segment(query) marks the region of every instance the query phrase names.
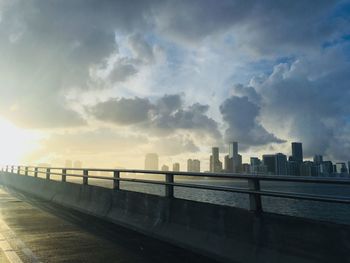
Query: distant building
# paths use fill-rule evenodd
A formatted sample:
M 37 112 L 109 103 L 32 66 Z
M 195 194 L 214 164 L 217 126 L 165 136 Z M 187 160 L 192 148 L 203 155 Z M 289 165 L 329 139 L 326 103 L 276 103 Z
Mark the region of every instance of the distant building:
M 200 172 L 200 161 L 197 159 L 188 159 L 187 162 L 187 171 L 190 172 Z
M 198 159 L 194 159 L 193 162 L 193 172 L 200 172 L 200 161 Z
M 242 170 L 242 157 L 238 152 L 238 142 L 230 142 L 229 145 L 229 154 L 225 156 L 225 161 L 224 168 L 226 172 L 230 172 L 234 173 L 241 172 Z
M 333 173 L 335 172 L 333 168 L 333 163 L 330 161 L 324 161 L 321 165 L 321 174 L 329 176 L 328 175 L 334 174 Z
M 312 174 L 312 172 L 313 162 L 309 161 L 306 161 L 302 163 L 300 167 L 300 175 L 303 176 L 311 176 Z
M 161 170 L 162 171 L 169 171 L 169 166 L 165 165 L 162 165 Z
M 229 155 L 228 153 L 229 158 L 232 158 L 238 155 L 238 142 L 230 142 L 229 145 Z
M 300 164 L 294 161 L 288 161 L 287 164 L 287 175 L 290 175 L 295 176 L 300 175 Z
M 269 174 L 276 174 L 276 155 L 272 154 L 262 155 L 263 161 L 263 163 L 266 167 L 268 175 Z
M 250 173 L 257 174 L 266 174 L 267 172 L 267 168 L 262 162 L 259 158 L 255 157 L 251 157 L 250 160 Z
M 222 172 L 222 163 L 219 158 L 219 148 L 217 147 L 213 147 L 212 150 L 212 155 L 210 157 L 210 172 Z
M 246 174 L 247 174 L 251 173 L 251 168 L 250 164 L 246 163 L 243 163 L 242 166 L 242 172 Z
M 157 154 L 155 153 L 147 153 L 145 157 L 145 169 L 148 170 L 158 170 L 159 168 L 159 159 Z
M 342 174 L 344 174 L 348 172 L 347 169 L 346 164 L 342 162 L 339 162 L 334 165 L 336 165 L 336 169 L 337 173 Z
M 266 167 L 267 171 L 268 174 L 279 175 L 286 175 L 287 173 L 287 156 L 281 153 L 276 153 L 278 154 L 271 154 L 263 155 L 263 163 Z
M 300 163 L 304 162 L 303 161 L 303 154 L 302 143 L 298 142 L 292 142 L 291 147 L 292 145 L 292 155 L 293 161 Z
M 348 172 L 350 175 L 350 161 L 348 161 Z
M 314 155 L 313 162 L 314 160 L 314 164 L 319 165 L 323 163 L 323 156 L 321 155 Z
M 275 156 L 276 160 L 276 168 L 275 168 L 277 176 L 278 175 L 286 175 L 287 173 L 287 156 L 281 153 L 277 153 Z
M 180 164 L 178 163 L 174 163 L 173 166 L 173 171 L 180 171 Z

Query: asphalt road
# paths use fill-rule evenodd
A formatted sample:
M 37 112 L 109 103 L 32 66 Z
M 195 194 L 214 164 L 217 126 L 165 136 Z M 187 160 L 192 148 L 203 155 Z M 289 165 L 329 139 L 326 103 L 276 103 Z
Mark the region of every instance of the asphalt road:
M 8 253 L 14 253 L 24 262 L 106 262 L 126 262 L 130 263 L 157 262 L 167 263 L 178 262 L 205 263 L 214 261 L 194 253 L 158 240 L 118 226 L 100 219 L 32 197 L 23 195 L 10 189 L 0 188 L 0 251 L 2 243 L 7 249 Z

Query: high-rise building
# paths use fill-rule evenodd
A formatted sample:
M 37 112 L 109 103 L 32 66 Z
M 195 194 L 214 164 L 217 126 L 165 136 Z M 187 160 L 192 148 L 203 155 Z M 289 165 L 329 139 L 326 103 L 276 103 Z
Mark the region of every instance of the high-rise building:
M 192 159 L 188 159 L 187 162 L 187 171 L 189 172 L 193 172 L 193 160 Z
M 187 162 L 187 171 L 190 172 L 200 172 L 200 161 L 197 159 L 188 159 Z
M 242 157 L 239 153 L 238 155 L 238 142 L 230 142 L 229 145 L 229 153 L 226 157 L 225 155 L 225 171 L 227 172 L 231 172 L 235 173 L 243 171 L 242 170 Z
M 247 174 L 251 173 L 251 168 L 250 164 L 246 163 L 243 163 L 242 166 L 242 172 L 246 174 Z
M 281 153 L 278 153 L 274 156 L 276 156 L 276 174 L 279 175 L 286 175 L 287 173 L 287 156 Z
M 174 163 L 173 166 L 173 171 L 180 171 L 180 164 L 178 163 Z
M 229 158 L 231 158 L 238 155 L 238 142 L 230 142 L 229 145 Z
M 194 159 L 193 162 L 193 172 L 200 172 L 200 161 L 198 159 Z
M 263 174 L 267 173 L 266 166 L 262 164 L 262 162 L 259 158 L 255 157 L 251 157 L 250 160 L 250 173 L 257 174 Z
M 269 174 L 276 174 L 276 155 L 272 154 L 267 154 L 269 155 L 263 155 L 263 163 L 266 167 L 268 175 Z
M 290 175 L 295 176 L 300 175 L 300 164 L 294 161 L 288 161 L 287 164 L 287 175 Z
M 281 153 L 276 153 L 278 154 L 271 154 L 263 155 L 263 164 L 266 165 L 268 174 L 285 175 L 287 174 L 287 156 Z
M 213 172 L 222 172 L 222 163 L 219 158 L 219 148 L 217 147 L 213 147 L 212 150 L 212 155 L 210 157 L 210 171 Z
M 291 147 L 292 145 L 292 155 L 293 161 L 300 163 L 304 162 L 303 161 L 303 156 L 302 143 L 298 142 L 292 142 Z
M 323 161 L 323 163 L 321 165 L 321 174 L 328 176 L 332 174 L 333 174 L 334 170 L 333 169 L 333 163 L 330 161 Z
M 336 166 L 337 173 L 342 174 L 344 174 L 348 172 L 346 166 L 346 164 L 342 162 L 339 162 L 335 164 Z
M 316 165 L 318 165 L 322 164 L 323 160 L 323 156 L 321 155 L 314 155 L 314 156 L 313 160 Z
M 148 170 L 158 170 L 159 168 L 159 159 L 157 154 L 155 153 L 147 153 L 145 157 L 145 169 Z
M 312 174 L 312 172 L 313 162 L 309 161 L 307 161 L 303 162 L 300 166 L 300 175 L 303 176 L 311 176 Z

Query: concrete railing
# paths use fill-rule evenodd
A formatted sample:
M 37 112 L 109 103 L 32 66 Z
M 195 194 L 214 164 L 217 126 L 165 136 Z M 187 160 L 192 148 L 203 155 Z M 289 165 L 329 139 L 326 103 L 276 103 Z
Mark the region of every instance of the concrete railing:
M 238 193 L 249 195 L 249 206 L 250 210 L 259 213 L 263 211 L 261 197 L 266 196 L 302 200 L 318 201 L 335 203 L 350 204 L 350 197 L 343 197 L 326 195 L 322 195 L 265 190 L 260 189 L 260 182 L 265 181 L 272 181 L 302 183 L 307 183 L 345 185 L 350 186 L 350 180 L 330 178 L 315 178 L 295 176 L 276 176 L 248 174 L 226 173 L 201 173 L 191 172 L 169 171 L 140 170 L 130 169 L 113 169 L 81 168 L 51 167 L 29 166 L 19 166 L 9 165 L 1 168 L 3 171 L 30 176 L 38 177 L 39 174 L 44 174 L 49 181 L 51 175 L 60 176 L 63 183 L 70 177 L 83 178 L 83 185 L 89 185 L 89 179 L 95 179 L 113 181 L 113 189 L 120 189 L 120 182 L 128 182 L 161 185 L 165 187 L 165 196 L 169 198 L 174 198 L 174 187 L 182 187 L 187 188 L 209 190 Z M 179 182 L 175 180 L 178 176 L 188 177 L 226 179 L 235 179 L 246 180 L 248 183 L 248 188 L 225 186 L 203 185 L 203 184 Z M 136 174 L 161 175 L 164 176 L 164 180 L 154 180 L 150 175 L 148 179 L 126 178 L 122 178 L 121 173 Z M 111 173 L 112 176 L 102 176 L 92 175 L 91 172 L 102 172 Z M 82 174 L 77 174 L 77 172 L 82 172 Z
M 0 174 L 0 184 L 9 189 L 13 189 L 22 193 L 29 198 L 33 196 L 58 205 L 83 212 L 150 236 L 202 254 L 222 262 L 263 263 L 289 263 L 300 262 L 307 263 L 350 262 L 350 226 L 304 218 L 263 212 L 261 197 L 266 196 L 349 204 L 350 199 L 338 197 L 262 190 L 259 185 L 263 181 L 271 181 L 303 183 L 334 184 L 350 185 L 350 181 L 345 180 L 276 176 L 174 172 L 115 169 L 87 169 L 52 167 L 16 166 L 6 166 Z M 235 207 L 175 198 L 177 187 L 181 187 L 241 193 L 249 195 L 250 211 Z M 180 176 L 189 176 L 230 179 L 240 179 L 248 182 L 248 187 L 244 188 L 204 185 L 196 180 L 185 182 Z M 127 182 L 157 184 L 164 188 L 165 197 L 121 189 L 119 182 Z M 91 178 L 111 182 L 113 189 L 91 185 Z M 150 175 L 146 179 L 126 178 L 123 173 L 130 175 L 143 173 Z M 95 176 L 93 172 L 109 172 L 111 176 Z M 152 174 L 162 175 L 164 180 L 155 180 Z M 68 179 L 80 178 L 82 183 L 73 183 Z

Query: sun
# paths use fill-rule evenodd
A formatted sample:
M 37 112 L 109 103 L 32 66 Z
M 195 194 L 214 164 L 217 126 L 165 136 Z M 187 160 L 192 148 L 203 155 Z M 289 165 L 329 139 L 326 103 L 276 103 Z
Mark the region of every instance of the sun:
M 40 136 L 35 132 L 19 128 L 14 125 L 10 122 L 4 119 L 0 118 L 0 148 L 1 146 L 0 155 L 0 165 L 13 165 L 20 164 L 23 159 L 25 155 L 36 149 L 39 145 L 38 140 Z

